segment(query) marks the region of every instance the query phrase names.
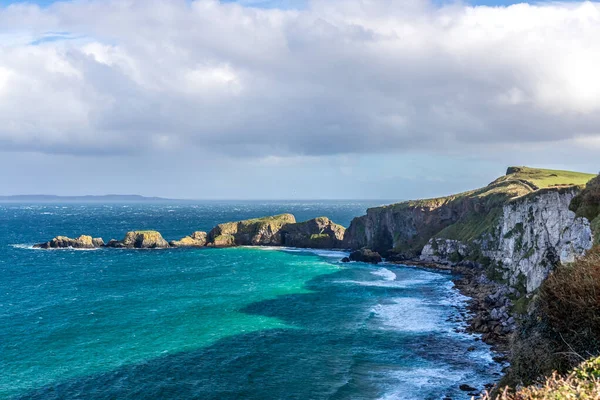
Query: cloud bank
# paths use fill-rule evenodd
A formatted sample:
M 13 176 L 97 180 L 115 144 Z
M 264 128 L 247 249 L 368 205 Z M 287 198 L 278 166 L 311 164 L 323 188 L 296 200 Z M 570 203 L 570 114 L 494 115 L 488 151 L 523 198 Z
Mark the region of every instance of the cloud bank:
M 21 4 L 0 8 L 0 151 L 108 155 L 191 149 L 235 157 L 283 157 L 388 153 L 414 150 L 461 151 L 472 148 L 481 151 L 514 144 L 565 142 L 577 145 L 598 145 L 600 132 L 600 7 L 598 3 L 554 3 L 491 8 L 454 4 L 440 7 L 421 0 L 396 1 L 380 0 L 313 1 L 301 9 L 260 8 L 211 0 L 91 0 L 57 3 L 45 8 Z

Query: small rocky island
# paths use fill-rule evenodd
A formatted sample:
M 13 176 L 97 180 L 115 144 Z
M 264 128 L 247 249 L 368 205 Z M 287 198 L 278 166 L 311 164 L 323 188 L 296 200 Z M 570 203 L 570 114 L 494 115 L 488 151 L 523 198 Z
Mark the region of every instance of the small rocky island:
M 67 248 L 80 249 L 108 248 L 145 249 L 186 248 L 252 246 L 279 246 L 309 248 L 342 248 L 345 228 L 333 222 L 326 217 L 321 217 L 298 223 L 292 213 L 219 224 L 209 232 L 197 231 L 180 239 L 167 242 L 159 232 L 150 230 L 127 232 L 123 240 L 112 239 L 106 245 L 102 238 L 94 238 L 84 235 L 74 239 L 63 236 L 59 236 L 46 243 L 36 244 L 34 248 L 51 249 Z

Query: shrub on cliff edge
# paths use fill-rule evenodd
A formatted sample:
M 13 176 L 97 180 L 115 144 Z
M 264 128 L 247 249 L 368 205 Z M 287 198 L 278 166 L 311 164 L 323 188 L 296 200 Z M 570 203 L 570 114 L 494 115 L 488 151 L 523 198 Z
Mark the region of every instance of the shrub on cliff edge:
M 571 351 L 586 358 L 600 353 L 600 247 L 596 246 L 588 254 L 572 264 L 558 267 L 543 284 L 540 291 L 540 309 L 552 329 L 559 334 Z
M 596 243 L 600 243 L 600 175 L 587 182 L 585 189 L 572 200 L 569 208 L 576 213 L 577 217 L 585 217 L 590 221 L 592 229 L 594 233 Z
M 583 360 L 600 354 L 600 246 L 596 246 L 573 264 L 558 266 L 542 284 L 535 302 L 535 311 L 526 319 L 515 333 L 511 343 L 511 369 L 505 380 L 511 384 L 520 383 L 528 384 L 543 376 L 549 376 L 554 370 L 564 374 Z
M 563 377 L 557 373 L 553 373 L 549 378 L 539 384 L 534 385 L 523 388 L 514 393 L 512 393 L 506 390 L 501 394 L 494 396 L 485 393 L 480 400 L 566 400 L 571 399 L 594 400 L 600 399 L 600 358 L 594 358 L 584 362 L 567 375 Z

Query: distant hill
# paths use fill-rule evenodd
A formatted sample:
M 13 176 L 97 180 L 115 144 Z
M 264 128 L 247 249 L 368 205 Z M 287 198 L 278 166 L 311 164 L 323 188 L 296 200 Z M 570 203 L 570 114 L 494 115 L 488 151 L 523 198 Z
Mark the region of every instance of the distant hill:
M 96 203 L 119 202 L 156 202 L 175 201 L 174 199 L 170 199 L 157 197 L 147 197 L 139 195 L 118 195 L 111 194 L 95 196 L 93 195 L 79 196 L 68 196 L 46 195 L 22 195 L 0 196 L 0 202 L 18 202 L 51 203 L 78 202 L 92 202 Z

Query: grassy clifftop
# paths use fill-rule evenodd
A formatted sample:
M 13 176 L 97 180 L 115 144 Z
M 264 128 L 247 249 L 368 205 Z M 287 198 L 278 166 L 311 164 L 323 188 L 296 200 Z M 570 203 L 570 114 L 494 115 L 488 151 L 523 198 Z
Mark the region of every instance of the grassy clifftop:
M 497 179 L 484 188 L 468 192 L 464 196 L 472 201 L 476 200 L 479 205 L 474 211 L 436 234 L 436 237 L 468 241 L 475 239 L 486 233 L 492 233 L 496 220 L 500 216 L 501 208 L 508 201 L 514 201 L 525 196 L 534 196 L 539 192 L 544 192 L 550 190 L 559 190 L 572 187 L 582 187 L 596 175 L 578 172 L 524 167 L 509 167 L 506 175 Z
M 381 209 L 391 208 L 397 210 L 419 207 L 430 208 L 437 208 L 453 202 L 460 201 L 464 199 L 473 198 L 483 199 L 489 197 L 495 197 L 500 195 L 504 198 L 508 197 L 513 198 L 534 192 L 540 189 L 575 186 L 584 187 L 596 174 L 582 173 L 578 172 L 524 167 L 508 167 L 506 175 L 495 180 L 485 187 L 452 195 L 442 197 L 427 199 L 412 200 L 385 206 L 377 207 Z
M 576 186 L 583 186 L 589 181 L 597 175 L 593 174 L 569 171 L 533 168 L 527 167 L 509 167 L 506 175 L 497 179 L 494 183 L 498 182 L 519 180 L 527 184 L 531 185 L 534 190 L 553 187 Z

